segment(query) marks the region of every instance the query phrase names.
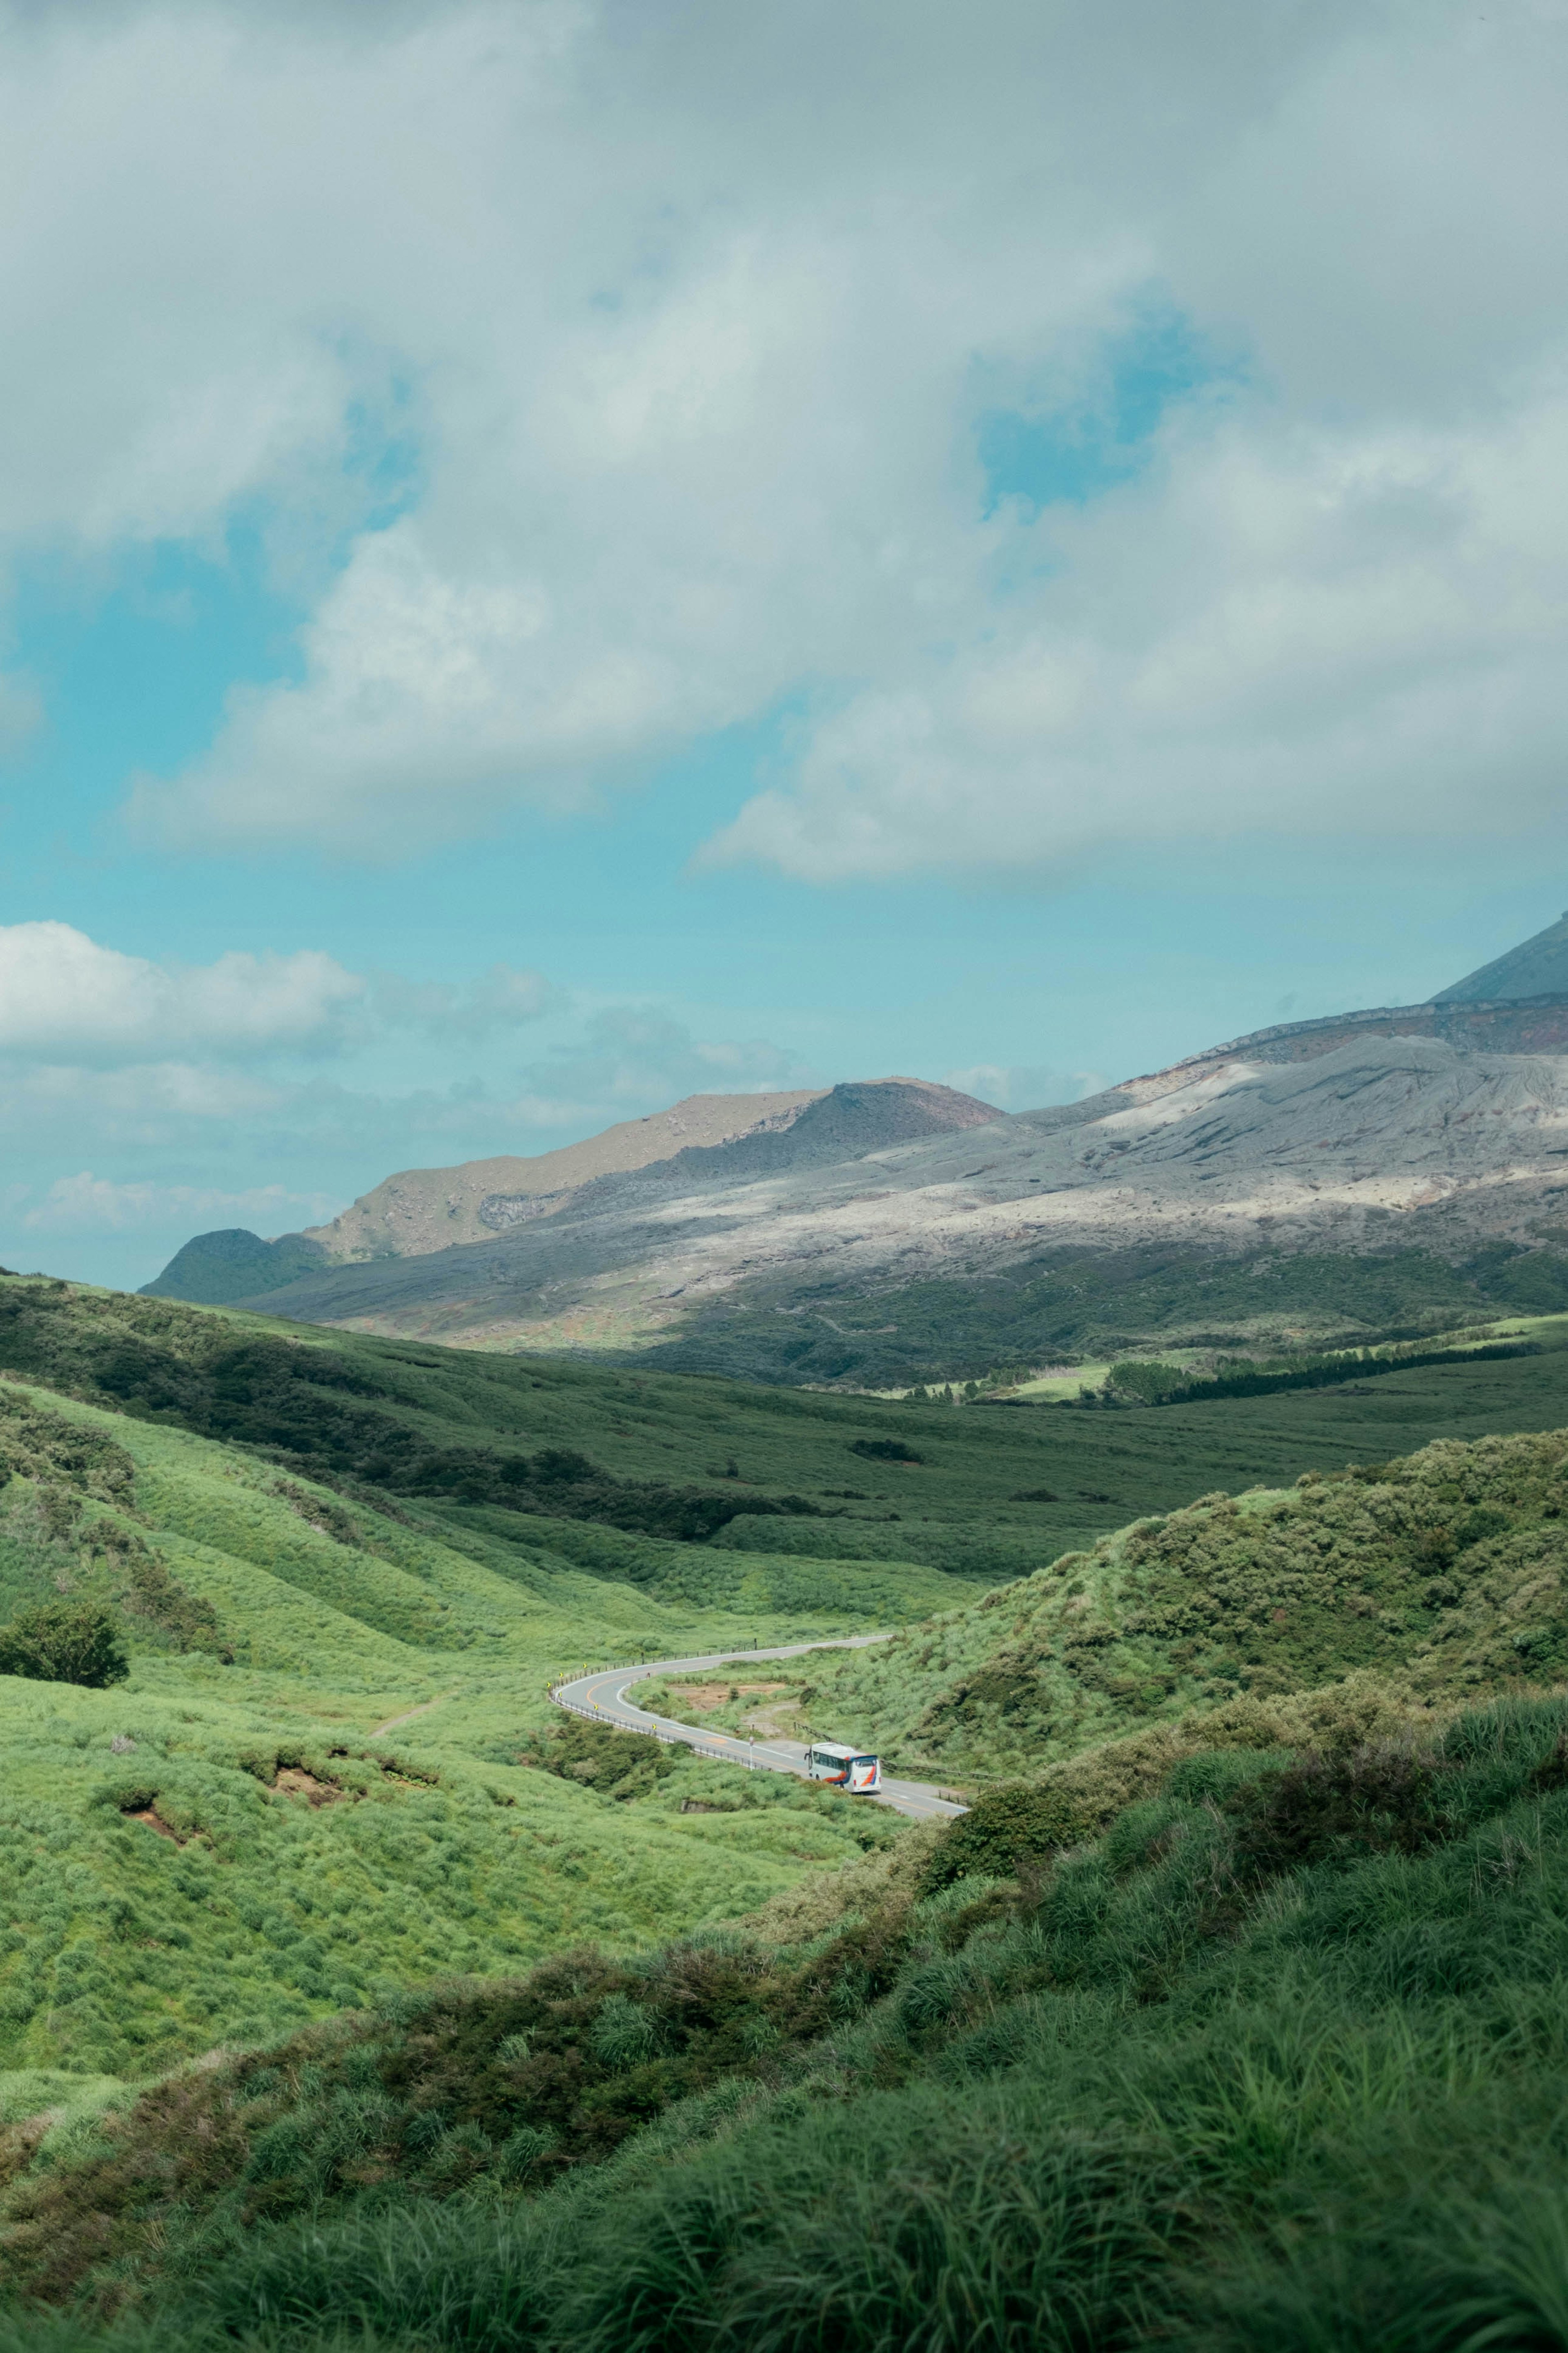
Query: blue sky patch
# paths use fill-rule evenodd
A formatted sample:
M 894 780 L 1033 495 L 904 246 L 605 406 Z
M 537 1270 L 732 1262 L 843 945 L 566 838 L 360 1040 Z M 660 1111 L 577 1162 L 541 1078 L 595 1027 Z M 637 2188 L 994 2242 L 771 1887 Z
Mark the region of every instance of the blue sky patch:
M 975 427 L 976 447 L 984 476 L 986 517 L 1005 501 L 1018 500 L 1032 518 L 1050 504 L 1083 504 L 1137 474 L 1148 461 L 1160 426 L 1173 406 L 1241 380 L 1243 372 L 1178 311 L 1161 308 L 1142 314 L 1124 332 L 1105 341 L 1083 392 L 1069 404 L 1042 400 L 984 409 Z

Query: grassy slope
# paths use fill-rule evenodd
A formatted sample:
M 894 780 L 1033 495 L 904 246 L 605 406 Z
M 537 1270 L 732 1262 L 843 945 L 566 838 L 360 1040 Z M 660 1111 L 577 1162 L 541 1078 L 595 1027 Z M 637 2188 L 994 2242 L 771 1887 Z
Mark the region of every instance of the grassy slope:
M 1568 1673 L 1568 1431 L 1436 1444 L 1412 1457 L 1331 1477 L 1310 1473 L 1292 1490 L 1211 1498 L 1165 1518 L 1148 1520 L 862 1656 L 840 1652 L 773 1671 L 806 1685 L 812 1724 L 880 1747 L 901 1769 L 987 1776 L 1036 1773 L 1138 1722 L 1153 1722 L 1236 1693 L 1288 1694 L 1359 1672 L 1394 1677 L 1426 1698 L 1534 1683 Z
M 1402 1327 L 1416 1329 L 1502 1314 L 1555 1313 L 1568 1309 L 1568 1255 L 1560 1231 L 1536 1250 L 1493 1243 L 1456 1263 L 1441 1233 L 1435 1250 L 1411 1247 L 1360 1255 L 1274 1251 L 1246 1258 L 1160 1248 L 1121 1250 L 1056 1250 L 997 1275 L 878 1284 L 865 1291 L 815 1276 L 809 1283 L 770 1277 L 742 1285 L 696 1312 L 678 1337 L 647 1347 L 642 1360 L 651 1366 L 768 1381 L 852 1381 L 872 1388 L 983 1375 L 995 1366 L 1114 1355 L 1152 1343 L 1283 1345 L 1349 1343 Z
M 648 1589 L 722 1576 L 711 1546 L 672 1545 L 600 1523 L 457 1500 L 466 1461 L 552 1447 L 574 1448 L 626 1482 L 660 1482 L 740 1507 L 717 1545 L 784 1558 L 911 1559 L 994 1583 L 1152 1511 L 1168 1511 L 1215 1487 L 1236 1488 L 1409 1451 L 1434 1438 L 1568 1425 L 1568 1355 L 1404 1372 L 1331 1391 L 1104 1414 L 996 1407 L 950 1409 L 539 1359 L 511 1359 L 277 1324 L 257 1316 L 26 1282 L 0 1282 L 0 1364 L 58 1389 L 227 1440 L 267 1447 L 315 1476 L 361 1485 L 366 1428 L 395 1485 L 401 1460 L 417 1452 L 460 1467 L 446 1489 L 402 1498 L 432 1526 L 485 1539 L 498 1566 L 510 1535 Z M 852 1448 L 893 1435 L 926 1458 L 919 1469 L 856 1456 Z M 757 1518 L 745 1506 L 793 1495 L 828 1516 Z M 286 1376 L 263 1387 L 244 1368 L 258 1345 Z M 1055 1503 L 1016 1501 L 1047 1489 Z
M 515 1762 L 530 1731 L 551 1714 L 543 1687 L 552 1670 L 585 1658 L 809 1636 L 866 1621 L 842 1571 L 726 1558 L 716 1597 L 651 1592 L 524 1547 L 382 1515 L 218 1444 L 9 1383 L 0 1394 L 0 1452 L 18 1467 L 0 1497 L 0 1589 L 10 1605 L 68 1589 L 125 1602 L 135 1673 L 110 1692 L 0 1680 L 0 1809 L 10 1894 L 0 1948 L 0 2067 L 142 2073 L 231 2036 L 255 2035 L 445 1969 L 500 1969 L 587 1933 L 624 1941 L 749 1909 L 810 1867 L 860 1852 L 858 1839 L 824 1817 L 736 1841 L 725 1821 L 680 1816 L 679 1782 L 628 1808 Z M 208 1603 L 216 1625 L 193 1650 L 140 1607 L 125 1563 L 152 1557 L 180 1600 Z M 883 1571 L 869 1593 L 879 1617 L 960 1591 L 931 1573 Z M 305 1766 L 330 1791 L 322 1805 L 276 1786 L 279 1763 Z M 375 1725 L 429 1706 L 380 1740 Z M 174 1837 L 129 1816 L 153 1810 Z
M 1268 2343 L 1390 2344 L 1383 2273 L 1414 2296 L 1422 2181 L 1500 2179 L 1527 2110 L 1545 2130 L 1563 2071 L 1544 1988 L 1568 1866 L 1558 1708 L 1440 1737 L 1465 1694 L 1552 1679 L 1568 1657 L 1562 1577 L 1564 1436 L 1441 1441 L 1411 1461 L 1384 1461 L 1401 1438 L 1500 1418 L 1561 1422 L 1557 1357 L 1403 1374 L 1346 1390 L 1123 1414 L 920 1411 L 529 1366 L 520 1387 L 468 1385 L 507 1366 L 325 1342 L 430 1442 L 460 1426 L 609 1449 L 635 1395 L 668 1479 L 711 1472 L 713 1424 L 763 1432 L 746 1466 L 824 1500 L 837 1482 L 922 1495 L 921 1521 L 860 1522 L 861 1540 L 920 1528 L 931 1548 L 1016 1540 L 1030 1523 L 998 1498 L 1048 1473 L 1183 1500 L 1205 1474 L 1373 1459 L 1383 1470 L 1180 1508 L 985 1598 L 937 1574 L 751 1551 L 770 1524 L 742 1517 L 704 1546 L 468 1503 L 321 1487 L 288 1461 L 10 1383 L 0 1575 L 13 1600 L 67 1580 L 118 1599 L 137 1641 L 133 1685 L 106 1694 L 5 1684 L 6 1841 L 19 1891 L 0 1983 L 9 2061 L 0 2116 L 64 2108 L 53 2134 L 13 2130 L 10 2277 L 64 2293 L 90 2271 L 202 2273 L 226 2327 L 292 2307 L 299 2327 L 361 2316 L 423 2340 L 584 2347 L 818 2345 L 826 2295 L 844 2348 L 905 2341 L 951 2295 L 948 2341 L 1025 2344 L 1058 2290 L 1089 2316 L 1060 2342 L 1134 2342 L 1133 2288 L 1207 2344 L 1243 2343 L 1257 2304 Z M 969 1881 L 910 1908 L 931 1842 L 829 1793 L 750 1780 L 620 1741 L 549 1751 L 542 1671 L 579 1656 L 715 1640 L 737 1576 L 852 1608 L 872 1576 L 937 1616 L 880 1653 L 813 1662 L 814 1716 L 978 1781 L 1023 1771 L 1059 1836 L 1108 1835 L 1016 1893 Z M 1319 2241 L 1299 2235 L 1294 2284 L 1253 2226 L 1297 2211 L 1363 2218 L 1382 2200 L 1380 2272 L 1339 2229 L 1366 2333 L 1283 2338 L 1292 2295 L 1322 2306 Z M 1299 1746 L 1352 1758 L 1265 1837 L 1246 1788 Z M 217 2043 L 294 2035 L 278 2054 L 179 2076 L 128 2107 L 116 2084 Z M 231 2238 L 321 2200 L 351 2209 L 337 2237 Z M 1357 1744 L 1400 1730 L 1436 1746 L 1431 1767 L 1352 1761 Z M 914 1470 L 847 1458 L 855 1435 L 908 1432 L 929 1459 Z M 785 1945 L 750 1947 L 710 1927 L 763 1902 Z M 870 1849 L 858 1878 L 800 1906 L 800 1874 Z M 95 1385 L 99 1314 L 70 1327 L 73 1385 Z M 525 1982 L 515 1973 L 585 1938 L 598 1947 Z M 431 1998 L 401 1991 L 457 1968 L 477 1982 Z M 770 1532 L 855 1535 L 851 1523 L 793 1520 Z M 1072 2270 L 1104 2225 L 1116 2261 Z M 1476 2246 L 1505 2229 L 1479 2202 Z M 379 1739 L 375 1724 L 439 1702 Z
M 512 1766 L 522 1735 L 542 1719 L 545 1674 L 584 1660 L 819 1634 L 938 1612 L 935 1636 L 901 1646 L 892 1670 L 858 1666 L 812 1713 L 952 1774 L 1007 1770 L 1200 1694 L 1213 1679 L 1192 1663 L 1106 1658 L 1100 1685 L 1079 1678 L 1044 1748 L 1015 1691 L 960 1691 L 989 1661 L 996 1615 L 963 1615 L 965 1587 L 877 1554 L 914 1553 L 984 1580 L 1036 1569 L 1100 1526 L 1212 1488 L 1391 1451 L 1436 1430 L 1568 1420 L 1567 1356 L 1400 1375 L 1349 1391 L 1112 1415 L 940 1410 L 486 1359 L 313 1334 L 288 1334 L 289 1362 L 347 1372 L 370 1404 L 428 1445 L 575 1442 L 623 1475 L 696 1482 L 737 1461 L 763 1493 L 795 1491 L 868 1517 L 734 1521 L 707 1546 L 477 1504 L 324 1489 L 285 1461 L 191 1436 L 154 1406 L 109 1415 L 79 1396 L 111 1397 L 125 1342 L 207 1354 L 279 1334 L 257 1319 L 16 1283 L 33 1325 L 9 1329 L 12 1358 L 30 1348 L 79 1398 L 11 1385 L 100 1454 L 71 1470 L 24 1460 L 0 1514 L 0 1609 L 69 1584 L 130 1606 L 137 1668 L 131 1690 L 100 1694 L 9 1683 L 1 1724 L 11 1837 L 70 1860 L 34 1873 L 7 1927 L 0 2048 L 9 2064 L 141 2072 L 233 2032 L 268 2031 L 395 1979 L 507 1966 L 581 1933 L 628 1938 L 746 1909 L 821 1854 L 726 1845 L 727 1831 L 668 1794 L 632 1810 Z M 365 1795 L 321 1808 L 265 1791 L 279 1757 L 300 1757 Z M 123 1819 L 117 1798 L 149 1795 L 178 1831 L 205 1830 L 183 1849 Z M 916 1469 L 854 1457 L 854 1442 L 904 1430 L 927 1459 Z M 120 1932 L 113 1891 L 133 1863 L 148 1932 Z M 174 1611 L 133 1589 L 138 1545 L 174 1589 Z M 1109 1499 L 1019 1505 L 1012 1494 L 1058 1482 Z M 857 1564 L 781 1550 L 801 1540 L 874 1556 Z M 212 1630 L 181 1632 L 179 1596 L 209 1609 Z M 285 1889 L 278 1905 L 234 1893 L 249 1877 Z M 401 1756 L 438 1781 L 384 1772 L 376 1758 Z M 378 1745 L 374 1725 L 439 1702 Z M 405 1841 L 397 1826 L 424 1808 L 437 1827 Z
M 626 2353 L 700 2343 L 715 2353 L 951 2353 L 980 2344 L 1016 2353 L 1174 2344 L 1193 2353 L 1463 2353 L 1560 2345 L 1564 2271 L 1561 2175 L 1568 2059 L 1561 1996 L 1562 1918 L 1568 1903 L 1568 1705 L 1547 1700 L 1464 1715 L 1410 1746 L 1358 1746 L 1364 1721 L 1324 1711 L 1321 1758 L 1194 1736 L 1188 1756 L 1095 1840 L 1016 1883 L 862 1874 L 861 1918 L 793 1940 L 678 1944 L 630 1971 L 591 1953 L 507 1984 L 457 1988 L 303 2034 L 277 2049 L 191 2074 L 100 2125 L 68 2121 L 6 2198 L 12 2277 L 47 2294 L 150 2297 L 157 2345 L 384 2343 Z M 133 2313 L 124 2326 L 60 2323 L 42 2342 L 145 2348 Z

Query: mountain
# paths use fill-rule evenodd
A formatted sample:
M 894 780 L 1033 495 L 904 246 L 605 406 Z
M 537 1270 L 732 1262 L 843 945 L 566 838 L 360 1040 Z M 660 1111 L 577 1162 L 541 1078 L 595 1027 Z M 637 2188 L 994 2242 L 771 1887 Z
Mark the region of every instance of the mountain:
M 305 1232 L 330 1261 L 352 1261 L 390 1255 L 417 1255 L 482 1239 L 527 1217 L 556 1207 L 584 1184 L 608 1174 L 641 1168 L 688 1149 L 720 1145 L 744 1136 L 788 1128 L 826 1090 L 798 1090 L 763 1094 L 691 1096 L 658 1114 L 619 1124 L 589 1139 L 533 1157 L 500 1156 L 443 1168 L 405 1170 L 387 1178 L 329 1224 Z
M 431 1255 L 558 1214 L 599 1188 L 595 1199 L 617 1198 L 607 1178 L 638 1176 L 637 1198 L 650 1188 L 682 1191 L 692 1179 L 721 1179 L 826 1166 L 909 1140 L 984 1124 L 1000 1114 L 973 1098 L 929 1082 L 894 1079 L 760 1095 L 689 1097 L 664 1113 L 617 1125 L 580 1143 L 532 1158 L 501 1156 L 446 1168 L 408 1170 L 388 1178 L 328 1225 L 268 1241 L 238 1229 L 194 1237 L 142 1293 L 215 1304 L 263 1295 L 326 1266 Z
M 1012 1116 L 972 1111 L 985 1123 L 856 1151 L 847 1107 L 823 1097 L 782 1134 L 750 1137 L 589 1183 L 557 1208 L 464 1248 L 318 1271 L 267 1295 L 277 1314 L 487 1347 L 651 1348 L 669 1366 L 884 1386 L 1154 1335 L 1299 1338 L 1467 1315 L 1491 1304 L 1568 1306 L 1568 1271 L 1553 1245 L 1568 1236 L 1568 1002 L 1559 1006 L 1386 1008 L 1259 1032 L 1079 1103 Z
M 1423 1005 L 1369 1008 L 1254 1031 L 1077 1103 L 1010 1115 L 949 1091 L 896 1079 L 789 1099 L 739 1099 L 751 1124 L 658 1155 L 648 1121 L 534 1163 L 488 1163 L 420 1176 L 417 1205 L 389 1186 L 307 1240 L 339 1256 L 250 1294 L 294 1319 L 490 1348 L 633 1350 L 672 1368 L 884 1388 L 1143 1344 L 1290 1344 L 1568 1305 L 1568 916 L 1561 924 Z M 710 1099 L 713 1132 L 740 1118 L 732 1099 Z M 476 1238 L 439 1249 L 443 1219 Z
M 1432 1001 L 1436 1004 L 1515 1001 L 1551 997 L 1568 997 L 1568 914 L 1567 911 L 1559 921 L 1500 957 L 1447 987 Z

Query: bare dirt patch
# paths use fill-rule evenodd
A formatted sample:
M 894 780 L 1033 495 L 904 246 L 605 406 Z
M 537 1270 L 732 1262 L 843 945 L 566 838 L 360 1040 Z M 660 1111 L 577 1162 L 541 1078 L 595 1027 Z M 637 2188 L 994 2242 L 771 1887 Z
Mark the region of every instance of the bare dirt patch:
M 123 1819 L 142 1823 L 157 1834 L 179 1845 L 184 1843 L 174 1831 L 159 1818 L 151 1806 L 141 1810 L 127 1811 Z
M 321 1780 L 301 1767 L 285 1767 L 280 1768 L 271 1787 L 277 1791 L 306 1797 L 314 1808 L 342 1800 L 349 1793 L 337 1784 Z

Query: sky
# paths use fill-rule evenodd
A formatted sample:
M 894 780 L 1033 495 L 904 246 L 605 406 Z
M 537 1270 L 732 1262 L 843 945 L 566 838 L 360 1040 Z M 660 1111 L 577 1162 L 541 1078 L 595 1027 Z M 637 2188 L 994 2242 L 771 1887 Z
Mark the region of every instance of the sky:
M 549 1149 L 695 1092 L 743 1092 L 899 1073 L 948 1082 L 1008 1110 L 1068 1099 L 1273 1021 L 1424 998 L 1561 914 L 1568 679 L 1568 0 L 810 0 L 737 9 L 731 0 L 0 0 L 0 1261 L 133 1288 L 192 1233 L 233 1225 L 270 1235 L 326 1219 L 396 1168 Z

